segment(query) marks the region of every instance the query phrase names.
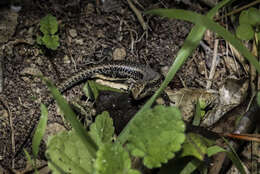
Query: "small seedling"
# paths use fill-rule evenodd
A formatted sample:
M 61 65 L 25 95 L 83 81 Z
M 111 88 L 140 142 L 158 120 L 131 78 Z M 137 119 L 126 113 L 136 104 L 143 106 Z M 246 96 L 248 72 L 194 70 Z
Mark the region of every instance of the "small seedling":
M 50 14 L 48 14 L 48 15 L 41 19 L 40 24 L 40 31 L 42 32 L 43 36 L 37 36 L 37 43 L 40 45 L 45 45 L 48 49 L 55 50 L 56 50 L 59 45 L 60 45 L 59 41 L 59 37 L 57 33 L 58 29 L 58 23 L 56 17 L 55 17 Z

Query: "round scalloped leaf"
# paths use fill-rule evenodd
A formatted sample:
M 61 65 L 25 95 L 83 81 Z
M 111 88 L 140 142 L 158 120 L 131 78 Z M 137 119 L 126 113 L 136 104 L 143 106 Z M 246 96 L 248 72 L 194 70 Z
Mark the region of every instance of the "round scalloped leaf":
M 254 31 L 251 25 L 246 24 L 242 24 L 238 26 L 236 30 L 236 33 L 237 37 L 243 40 L 248 40 L 252 39 L 254 35 Z
M 182 119 L 180 111 L 175 107 L 171 107 L 157 106 L 152 109 L 149 109 L 143 112 L 141 116 L 135 119 L 132 123 L 130 129 L 129 142 L 127 146 L 133 156 L 142 157 L 144 165 L 149 168 L 160 167 L 161 163 L 165 163 L 176 155 L 174 153 L 180 150 L 181 146 L 185 139 L 185 135 L 184 133 L 185 129 L 185 125 Z
M 59 36 L 57 35 L 44 35 L 42 38 L 42 40 L 45 46 L 50 49 L 55 50 L 59 47 L 60 43 L 59 45 Z
M 249 18 L 249 14 L 248 16 L 249 11 L 247 10 L 243 10 L 245 11 L 242 11 L 239 17 L 239 23 L 240 25 L 245 24 L 251 24 L 251 22 Z
M 122 146 L 121 144 L 117 144 L 117 143 L 114 144 L 110 143 L 106 143 L 108 144 L 103 144 L 100 148 L 97 153 L 97 158 L 95 164 L 96 174 L 139 174 L 141 173 L 136 170 L 131 169 L 131 161 L 129 155 Z
M 46 156 L 48 160 L 48 166 L 52 171 L 53 174 L 67 173 L 76 174 L 80 174 L 93 173 L 93 163 L 94 159 L 92 159 L 85 147 L 74 131 L 70 131 L 68 132 L 62 132 L 50 138 L 48 142 L 47 147 Z
M 52 35 L 56 33 L 58 30 L 58 23 L 56 17 L 55 17 L 50 14 L 47 15 L 43 18 L 41 19 L 40 24 L 40 30 L 42 33 L 49 35 L 47 34 L 52 34 Z
M 251 25 L 255 26 L 256 25 L 260 24 L 260 13 L 258 9 L 254 8 L 250 8 L 248 11 L 248 15 Z
M 107 143 L 112 142 L 112 138 L 114 134 L 114 130 L 112 117 L 111 119 L 107 111 L 104 111 L 103 113 L 97 116 L 95 121 L 90 127 L 90 135 L 96 143 L 99 147 L 100 146 L 104 143 Z

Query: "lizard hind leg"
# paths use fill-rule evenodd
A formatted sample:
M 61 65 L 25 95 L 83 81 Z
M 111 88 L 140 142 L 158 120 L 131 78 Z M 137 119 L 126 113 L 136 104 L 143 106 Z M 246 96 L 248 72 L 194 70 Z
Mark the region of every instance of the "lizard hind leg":
M 131 91 L 132 95 L 135 100 L 138 100 L 146 96 L 145 93 L 144 88 L 145 90 L 145 85 L 140 83 L 132 83 L 129 87 L 129 91 Z

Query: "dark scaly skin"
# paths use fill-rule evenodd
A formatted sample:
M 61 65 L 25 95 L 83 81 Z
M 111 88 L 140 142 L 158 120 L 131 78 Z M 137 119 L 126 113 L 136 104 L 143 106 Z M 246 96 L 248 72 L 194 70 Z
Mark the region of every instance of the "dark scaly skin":
M 92 65 L 86 68 L 85 70 L 78 73 L 62 83 L 58 87 L 59 91 L 62 93 L 79 83 L 80 83 L 89 79 L 94 79 L 98 78 L 100 79 L 118 82 L 122 82 L 122 81 L 126 84 L 132 85 L 132 89 L 130 89 L 134 98 L 137 100 L 145 97 L 155 91 L 160 83 L 161 79 L 161 75 L 153 70 L 149 66 L 141 65 L 137 64 L 137 63 L 121 61 L 116 61 L 114 62 L 106 62 L 99 64 Z
M 66 80 L 58 86 L 58 90 L 62 93 L 68 90 L 74 86 L 83 82 L 90 79 L 100 79 L 112 81 L 117 82 L 121 82 L 125 84 L 128 84 L 130 92 L 133 94 L 134 99 L 138 100 L 150 95 L 154 93 L 158 88 L 163 77 L 157 72 L 152 69 L 148 66 L 132 62 L 120 61 L 115 61 L 113 62 L 105 62 L 88 66 L 82 71 L 73 76 Z M 14 157 L 16 157 L 26 145 L 32 134 L 36 124 L 34 124 L 27 137 L 21 147 L 19 148 Z M 47 107 L 52 103 L 54 99 L 50 96 L 45 103 Z M 40 119 L 38 117 L 34 119 Z

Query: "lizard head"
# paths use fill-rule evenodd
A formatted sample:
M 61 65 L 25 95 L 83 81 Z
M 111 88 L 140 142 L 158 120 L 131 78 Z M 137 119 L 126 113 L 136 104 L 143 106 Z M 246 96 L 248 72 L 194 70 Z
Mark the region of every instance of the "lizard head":
M 139 100 L 143 98 L 153 94 L 159 87 L 160 83 L 162 79 L 162 77 L 159 73 L 157 74 L 156 74 L 155 78 L 148 80 L 143 81 L 135 83 L 132 87 L 131 90 L 131 92 L 135 100 Z

